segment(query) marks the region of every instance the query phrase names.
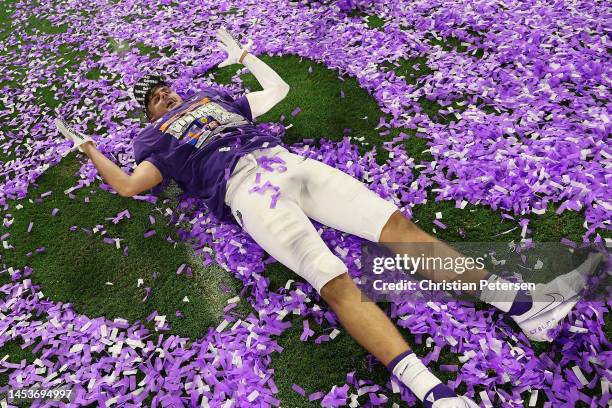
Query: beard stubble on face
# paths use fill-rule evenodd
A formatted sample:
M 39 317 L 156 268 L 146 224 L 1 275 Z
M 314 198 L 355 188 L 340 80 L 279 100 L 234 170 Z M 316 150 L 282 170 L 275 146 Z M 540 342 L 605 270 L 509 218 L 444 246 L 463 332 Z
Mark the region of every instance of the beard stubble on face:
M 170 92 L 165 92 L 156 99 L 155 90 L 150 102 L 149 101 L 148 115 L 150 122 L 153 122 L 164 115 L 169 111 L 179 106 L 183 101 L 181 97 L 173 91 L 171 89 Z

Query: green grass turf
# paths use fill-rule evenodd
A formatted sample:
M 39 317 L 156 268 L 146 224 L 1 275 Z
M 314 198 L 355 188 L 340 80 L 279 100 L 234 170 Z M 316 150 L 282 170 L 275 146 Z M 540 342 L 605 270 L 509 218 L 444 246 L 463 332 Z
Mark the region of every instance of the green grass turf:
M 74 152 L 41 177 L 18 211 L 13 202 L 9 211 L 16 219 L 10 228 L 0 227 L 0 234 L 11 232 L 9 240 L 16 248 L 3 252 L 2 262 L 17 268 L 34 267 L 32 280 L 41 286 L 45 295 L 56 301 L 71 302 L 76 310 L 89 316 L 121 317 L 151 325 L 143 320 L 154 310 L 166 314 L 173 333 L 196 339 L 221 321 L 226 300 L 237 294 L 241 288 L 239 281 L 218 266 L 201 267 L 186 243 L 170 244 L 165 237 L 177 238 L 175 225 L 166 225 L 167 220 L 157 209 L 173 208 L 176 201 L 176 190 L 167 192 L 168 203 L 152 204 L 123 198 L 99 189 L 99 183 L 75 192 L 77 199 L 71 200 L 62 191 L 77 182 L 75 174 L 84 156 Z M 405 143 L 408 153 L 419 162 L 431 160 L 426 139 L 418 138 L 413 130 L 397 129 L 383 138 L 375 128 L 381 116 L 391 118 L 382 113 L 375 100 L 350 77 L 338 78 L 338 74 L 311 60 L 294 56 L 277 57 L 261 56 L 263 60 L 275 69 L 291 86 L 291 94 L 257 122 L 278 121 L 281 115 L 285 116 L 285 125 L 294 124 L 286 133 L 285 143 L 294 143 L 306 138 L 340 140 L 346 127 L 352 129 L 350 134 L 360 146 L 362 152 L 378 146 L 379 162 L 384 162 L 386 155 L 379 145 L 402 131 L 412 136 Z M 319 406 L 316 402 L 310 403 L 291 389 L 293 383 L 299 384 L 308 392 L 329 391 L 333 384 L 344 384 L 346 373 L 355 370 L 359 378 L 369 378 L 381 385 L 388 379 L 385 368 L 378 364 L 369 372 L 366 360 L 367 353 L 343 331 L 335 340 L 316 346 L 313 341 L 322 330 L 311 320 L 310 325 L 318 333 L 307 342 L 299 341 L 303 317 L 289 315 L 293 325 L 278 341 L 285 351 L 273 355 L 273 366 L 280 391 L 278 396 L 286 407 Z M 414 208 L 415 219 L 426 232 L 432 232 L 435 212 L 442 211 L 447 230 L 437 229 L 437 236 L 448 241 L 460 240 L 459 230 L 464 231 L 467 241 L 518 240 L 520 231 L 498 235 L 518 225 L 501 219 L 500 213 L 483 206 L 468 205 L 465 210 L 454 209 L 454 202 L 436 202 L 431 193 L 428 202 Z M 583 233 L 583 213 L 566 212 L 558 217 L 552 204 L 544 216 L 530 216 L 534 240 L 557 241 L 563 236 L 577 241 Z M 393 69 L 410 83 L 416 84 L 419 77 L 432 73 L 423 55 L 413 59 L 398 61 L 399 67 L 389 63 L 382 69 Z M 90 228 L 102 223 L 108 230 L 107 237 L 122 237 L 121 246 L 129 246 L 129 257 L 122 256 L 122 251 L 102 242 L 100 234 L 88 235 L 80 228 L 73 233 L 68 230 L 73 225 Z M 143 54 L 153 57 L 172 54 L 171 48 L 158 49 L 141 43 L 129 44 L 110 42 L 108 48 L 119 54 L 134 46 Z M 283 286 L 288 279 L 302 280 L 281 264 L 272 264 L 265 273 L 271 280 L 273 289 Z M 57 74 L 62 75 L 75 67 L 86 55 L 68 44 L 59 51 L 67 61 Z M 457 356 L 444 348 L 438 362 L 430 364 L 432 371 L 445 381 L 454 378 L 454 374 L 439 371 L 439 364 L 457 364 Z M 32 353 L 13 342 L 2 347 L 0 357 L 10 353 L 10 361 L 33 360 Z M 28 32 L 40 31 L 52 35 L 66 29 L 32 17 L 28 22 Z M 448 123 L 448 118 L 438 112 L 443 107 L 424 98 L 421 102 L 424 112 L 442 123 Z M 227 84 L 234 78 L 238 65 L 214 70 L 217 82 Z M 59 103 L 48 88 L 40 91 L 40 103 L 53 108 Z M 240 77 L 245 88 L 255 92 L 261 88 L 252 74 L 248 73 Z M 413 335 L 402 329 L 403 334 L 421 357 L 428 352 L 424 344 L 415 344 Z M 127 208 L 132 216 L 115 225 L 106 219 Z M 176 275 L 175 271 L 182 262 L 194 268 L 193 276 Z M 371 15 L 366 21 L 371 29 L 381 29 L 385 21 Z M 253 311 L 245 300 L 233 311 L 243 316 Z M 460 44 L 451 38 L 448 43 L 440 42 L 444 49 L 462 51 Z M 3 82 L 0 86 L 17 87 L 26 72 L 20 72 L 15 81 Z M 105 72 L 96 66 L 86 76 L 94 81 Z M 156 228 L 157 234 L 145 240 L 142 234 L 150 228 Z M 2 161 L 15 157 L 15 150 L 0 154 Z M 40 202 L 36 201 L 40 194 L 51 189 L 54 193 Z M 152 287 L 151 297 L 143 303 L 144 287 Z M 47 248 L 43 254 L 25 255 L 41 246 Z M 303 110 L 295 117 L 289 115 L 298 105 Z M 231 288 L 230 293 L 224 293 L 219 287 L 221 283 Z M 0 11 L 0 24 L 11 13 Z M 546 351 L 550 345 L 537 345 L 536 350 Z M 156 225 L 150 226 L 148 216 L 155 216 Z M 26 232 L 30 220 L 34 223 L 32 233 Z M 59 215 L 51 216 L 52 208 L 60 208 Z M 144 285 L 137 288 L 137 278 L 144 278 Z M 175 317 L 175 310 L 181 310 L 183 317 Z M 0 385 L 6 381 L 6 375 L 0 375 Z M 184 295 L 190 299 L 189 303 L 182 302 Z M 7 31 L 0 31 L 0 36 L 7 36 Z M 0 282 L 8 281 L 5 274 Z M 347 97 L 339 97 L 342 90 Z M 399 402 L 396 395 L 391 401 Z

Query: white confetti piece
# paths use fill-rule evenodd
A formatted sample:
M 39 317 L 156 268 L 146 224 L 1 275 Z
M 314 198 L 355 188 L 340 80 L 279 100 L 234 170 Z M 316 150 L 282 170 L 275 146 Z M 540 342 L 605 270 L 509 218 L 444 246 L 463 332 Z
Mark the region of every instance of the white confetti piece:
M 574 366 L 573 365 L 572 370 L 576 376 L 583 386 L 587 385 L 589 382 L 585 377 L 584 375 L 578 366 Z
M 427 301 L 427 306 L 434 310 L 434 311 L 439 312 L 441 311 L 440 307 L 434 303 L 430 301 L 428 303 Z
M 340 330 L 336 329 L 335 327 L 329 335 L 330 339 L 335 339 L 338 335 L 339 333 L 340 335 Z
M 536 405 L 537 404 L 538 394 L 538 390 L 536 389 L 537 390 L 532 390 L 531 393 L 529 401 L 529 406 L 532 407 Z
M 76 344 L 72 346 L 69 351 L 72 353 L 77 353 L 81 352 L 83 348 L 83 344 Z
M 600 382 L 602 393 L 602 395 L 604 395 L 610 392 L 610 382 L 604 377 L 602 378 L 601 378 Z
M 392 391 L 394 393 L 400 393 L 400 389 L 399 385 L 396 380 L 392 377 L 391 379 Z
M 257 390 L 253 390 L 247 397 L 247 399 L 249 402 L 253 402 L 259 395 L 259 392 Z
M 229 323 L 228 321 L 224 319 L 219 325 L 216 329 L 216 331 L 220 333 L 221 332 L 227 327 Z
M 479 394 L 483 403 L 485 406 L 485 408 L 492 408 L 493 406 L 493 405 L 489 398 L 487 393 L 484 390 L 479 393 Z

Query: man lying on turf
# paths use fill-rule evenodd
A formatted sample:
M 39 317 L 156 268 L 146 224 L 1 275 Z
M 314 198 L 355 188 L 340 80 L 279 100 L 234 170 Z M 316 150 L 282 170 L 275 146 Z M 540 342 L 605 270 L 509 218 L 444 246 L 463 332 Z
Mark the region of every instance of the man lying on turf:
M 134 139 L 135 161 L 139 164 L 130 176 L 99 152 L 90 137 L 72 131 L 61 121 L 56 121 L 60 131 L 91 158 L 99 173 L 121 196 L 130 197 L 156 186 L 166 178 L 173 178 L 181 188 L 203 199 L 211 212 L 222 220 L 232 216 L 265 251 L 309 282 L 336 313 L 342 324 L 353 338 L 383 363 L 429 407 L 445 408 L 478 406 L 466 397 L 460 397 L 436 378 L 413 353 L 392 322 L 374 302 L 364 302 L 360 291 L 349 276 L 343 262 L 328 249 L 308 218 L 374 242 L 389 243 L 438 243 L 446 252 L 439 256 L 462 257 L 459 253 L 422 231 L 403 215 L 394 204 L 379 197 L 362 183 L 343 172 L 317 161 L 293 154 L 281 146 L 277 138 L 257 130 L 253 123 L 254 118 L 266 113 L 287 95 L 289 87 L 269 66 L 243 48 L 223 29 L 217 34 L 228 57 L 220 66 L 243 62 L 264 88 L 233 100 L 230 95 L 207 88 L 185 99 L 178 95 L 159 77 L 147 75 L 135 85 L 134 94 L 151 123 Z M 578 300 L 577 294 L 584 285 L 584 274 L 591 272 L 590 264 L 545 284 L 540 284 L 532 294 L 520 291 L 498 293 L 485 290 L 477 295 L 484 301 L 508 313 L 533 341 L 549 340 L 546 330 L 556 327 Z M 482 279 L 497 283 L 503 279 L 479 269 L 462 274 L 463 282 L 478 282 Z M 540 295 L 565 290 L 565 300 L 545 303 L 536 300 Z M 453 281 L 458 275 L 443 271 L 433 271 L 431 279 Z

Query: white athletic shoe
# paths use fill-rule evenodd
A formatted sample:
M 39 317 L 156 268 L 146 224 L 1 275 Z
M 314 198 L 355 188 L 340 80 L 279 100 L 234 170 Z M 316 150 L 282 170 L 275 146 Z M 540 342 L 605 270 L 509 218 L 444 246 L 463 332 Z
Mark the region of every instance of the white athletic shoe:
M 570 272 L 560 276 L 545 284 L 537 284 L 535 288 L 531 293 L 533 303 L 531 309 L 521 315 L 512 317 L 531 341 L 553 341 L 553 338 L 549 336 L 548 331 L 557 327 L 570 312 L 581 297 L 580 292 L 585 287 L 588 278 L 600 263 L 603 257 L 602 253 L 590 253 L 586 261 Z

